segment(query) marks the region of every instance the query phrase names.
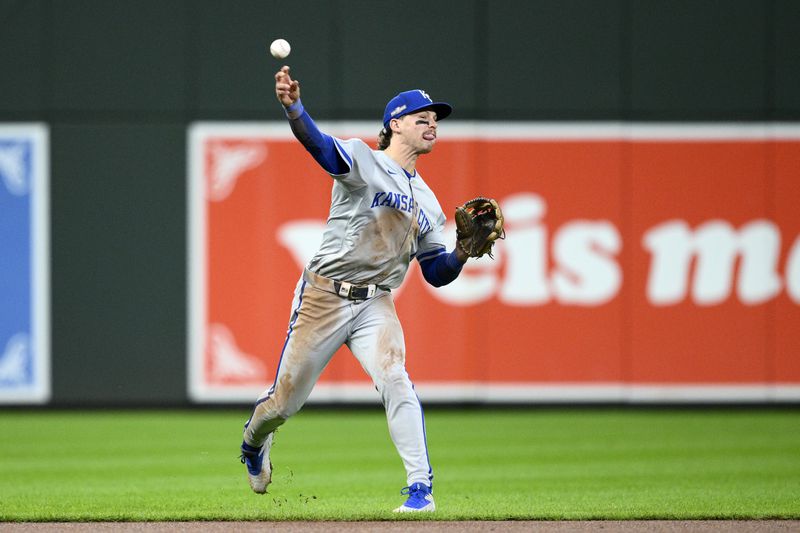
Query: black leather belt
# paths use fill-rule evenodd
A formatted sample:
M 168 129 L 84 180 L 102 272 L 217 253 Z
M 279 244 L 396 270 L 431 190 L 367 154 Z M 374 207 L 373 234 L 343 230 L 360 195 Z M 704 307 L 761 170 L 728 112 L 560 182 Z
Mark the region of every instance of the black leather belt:
M 339 296 L 353 300 L 362 300 L 370 298 L 375 295 L 377 289 L 377 285 L 359 286 L 354 286 L 348 282 L 333 281 L 334 289 Z
M 306 268 L 303 274 L 303 279 L 313 286 L 325 291 L 334 293 L 341 297 L 353 300 L 366 300 L 376 295 L 379 289 L 386 292 L 391 292 L 390 288 L 373 284 L 362 286 L 353 285 L 352 283 L 334 280 L 315 273 Z

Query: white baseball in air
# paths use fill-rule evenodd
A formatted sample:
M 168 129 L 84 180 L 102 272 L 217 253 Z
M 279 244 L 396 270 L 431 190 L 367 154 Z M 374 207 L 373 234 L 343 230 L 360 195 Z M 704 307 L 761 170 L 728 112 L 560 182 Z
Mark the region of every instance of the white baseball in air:
M 290 44 L 284 39 L 275 39 L 270 46 L 270 51 L 273 57 L 280 59 L 286 58 L 290 54 L 291 48 Z

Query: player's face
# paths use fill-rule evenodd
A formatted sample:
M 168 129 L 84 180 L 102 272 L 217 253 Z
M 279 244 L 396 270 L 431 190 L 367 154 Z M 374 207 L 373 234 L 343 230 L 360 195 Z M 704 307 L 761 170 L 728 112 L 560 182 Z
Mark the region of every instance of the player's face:
M 431 152 L 436 141 L 437 135 L 437 126 L 436 113 L 429 110 L 425 110 L 419 112 L 407 115 L 403 117 L 399 120 L 400 127 L 403 137 L 408 145 L 417 153 L 424 154 Z

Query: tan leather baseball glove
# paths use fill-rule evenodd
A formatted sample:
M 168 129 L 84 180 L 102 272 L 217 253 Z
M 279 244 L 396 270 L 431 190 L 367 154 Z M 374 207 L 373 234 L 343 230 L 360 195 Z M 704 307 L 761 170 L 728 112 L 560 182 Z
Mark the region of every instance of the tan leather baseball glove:
M 494 199 L 482 197 L 478 197 L 465 203 L 457 208 L 455 213 L 457 245 L 470 257 L 478 258 L 487 254 L 492 257 L 492 248 L 496 240 L 505 238 L 504 227 L 504 219 L 500 207 Z

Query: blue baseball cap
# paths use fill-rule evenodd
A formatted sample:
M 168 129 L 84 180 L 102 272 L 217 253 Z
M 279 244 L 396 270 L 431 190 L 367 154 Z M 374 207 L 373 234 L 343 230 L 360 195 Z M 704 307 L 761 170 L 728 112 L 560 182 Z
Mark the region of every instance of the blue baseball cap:
M 405 115 L 419 111 L 429 109 L 435 112 L 437 116 L 437 121 L 444 119 L 451 114 L 452 108 L 449 104 L 442 102 L 433 102 L 429 95 L 423 90 L 416 89 L 400 93 L 390 100 L 386 106 L 383 118 L 383 126 L 387 129 L 391 119 L 399 118 Z

